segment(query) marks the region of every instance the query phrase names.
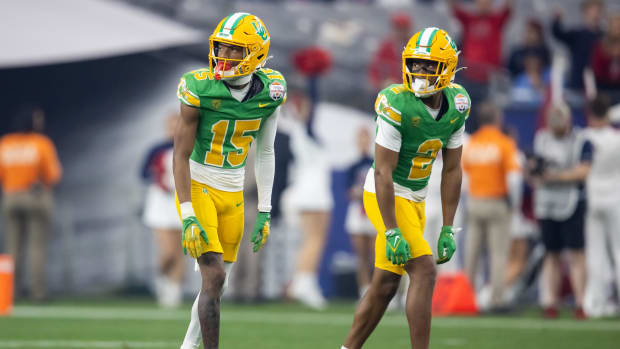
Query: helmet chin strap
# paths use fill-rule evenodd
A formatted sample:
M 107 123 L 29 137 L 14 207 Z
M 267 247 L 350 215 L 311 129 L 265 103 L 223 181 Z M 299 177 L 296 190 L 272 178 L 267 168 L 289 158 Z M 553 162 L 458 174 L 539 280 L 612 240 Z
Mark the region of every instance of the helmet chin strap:
M 222 77 L 222 80 L 226 82 L 228 85 L 235 86 L 242 86 L 249 83 L 251 81 L 252 75 L 253 74 L 247 74 L 247 75 L 231 77 Z
M 413 88 L 415 96 L 420 98 L 421 97 L 428 97 L 433 95 L 437 93 L 439 91 L 433 91 L 427 92 L 424 90 L 430 89 L 432 89 L 431 90 L 435 88 L 435 83 L 431 85 L 428 85 L 428 80 L 426 79 L 414 78 Z

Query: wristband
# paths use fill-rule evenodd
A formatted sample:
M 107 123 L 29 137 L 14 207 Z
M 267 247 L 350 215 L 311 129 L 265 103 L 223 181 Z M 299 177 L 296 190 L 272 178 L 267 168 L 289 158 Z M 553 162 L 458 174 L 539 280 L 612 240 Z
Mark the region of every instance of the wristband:
M 189 217 L 191 216 L 195 216 L 195 213 L 193 209 L 192 202 L 184 202 L 180 204 L 180 207 L 181 219 L 184 220 Z

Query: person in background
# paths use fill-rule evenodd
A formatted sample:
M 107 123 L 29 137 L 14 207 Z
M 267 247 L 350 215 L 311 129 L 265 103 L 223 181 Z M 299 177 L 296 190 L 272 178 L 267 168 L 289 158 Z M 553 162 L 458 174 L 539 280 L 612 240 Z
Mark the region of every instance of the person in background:
M 356 273 L 360 299 L 365 294 L 369 287 L 373 268 L 374 256 L 374 241 L 377 233 L 365 213 L 362 201 L 363 188 L 365 177 L 373 162 L 370 152 L 371 150 L 371 136 L 369 132 L 365 127 L 358 130 L 357 144 L 360 155 L 360 159 L 347 170 L 347 183 L 349 198 L 349 204 L 345 222 L 346 231 L 350 234 L 352 244 L 358 259 L 357 274 Z
M 475 10 L 471 12 L 464 10 L 459 0 L 449 0 L 448 2 L 456 19 L 462 24 L 462 57 L 464 64 L 467 68 L 464 72 L 465 76 L 474 81 L 481 83 L 487 83 L 490 74 L 501 66 L 502 62 L 502 55 L 503 30 L 507 23 L 512 11 L 512 0 L 505 0 L 500 8 L 494 10 L 493 0 L 474 0 Z
M 317 46 L 309 46 L 294 52 L 292 56 L 294 65 L 298 72 L 306 78 L 304 89 L 292 94 L 288 110 L 291 116 L 290 130 L 291 148 L 296 170 L 292 176 L 291 186 L 286 191 L 284 201 L 289 210 L 289 217 L 297 217 L 302 233 L 302 243 L 297 251 L 296 266 L 287 295 L 316 310 L 326 309 L 327 303 L 319 286 L 318 273 L 330 224 L 333 201 L 331 189 L 331 158 L 316 129 L 317 109 L 320 100 L 319 91 L 320 78 L 329 72 L 332 60 L 330 52 Z
M 521 45 L 514 48 L 510 54 L 507 66 L 512 77 L 514 77 L 525 71 L 525 61 L 527 56 L 534 55 L 539 56 L 543 69 L 547 69 L 551 63 L 551 54 L 548 46 L 545 42 L 543 28 L 541 23 L 531 17 L 526 23 Z
M 589 64 L 594 46 L 602 35 L 601 26 L 601 17 L 604 5 L 603 1 L 599 0 L 584 0 L 581 5 L 583 20 L 583 26 L 578 28 L 568 30 L 562 25 L 563 11 L 558 7 L 555 12 L 552 24 L 552 33 L 555 38 L 566 45 L 570 52 L 570 58 L 571 64 L 569 78 L 566 86 L 575 90 L 583 90 L 584 86 L 583 75 L 584 68 Z
M 584 182 L 589 170 L 592 157 L 592 146 L 580 129 L 573 128 L 570 110 L 565 104 L 558 104 L 550 108 L 548 115 L 548 127 L 537 132 L 534 141 L 534 151 L 537 161 L 530 165 L 530 180 L 534 189 L 534 210 L 540 226 L 542 238 L 546 251 L 546 255 L 543 263 L 542 280 L 543 291 L 542 295 L 543 315 L 548 318 L 558 318 L 560 284 L 563 274 L 562 251 L 567 250 L 570 280 L 575 300 L 574 318 L 583 319 L 585 315 L 582 308 L 586 277 L 584 246 L 584 221 L 586 209 L 586 199 L 584 189 Z
M 481 128 L 472 135 L 463 152 L 463 168 L 469 179 L 468 223 L 465 253 L 465 270 L 470 281 L 475 284 L 479 261 L 485 248 L 490 256 L 490 303 L 481 305 L 491 311 L 498 311 L 505 307 L 503 298 L 504 286 L 504 278 L 511 237 L 510 231 L 512 218 L 521 207 L 522 177 L 518 156 L 518 150 L 514 141 L 503 133 L 501 129 L 503 118 L 499 108 L 487 101 L 478 108 L 478 118 Z
M 382 41 L 374 55 L 368 67 L 368 76 L 371 86 L 377 91 L 388 85 L 399 82 L 402 78 L 401 55 L 402 51 L 410 37 L 413 25 L 412 25 L 410 16 L 404 13 L 400 13 L 391 15 L 391 20 L 392 32 L 390 36 Z
M 524 54 L 523 61 L 524 70 L 513 79 L 512 94 L 512 103 L 525 104 L 537 107 L 541 105 L 545 100 L 550 80 L 550 73 L 549 69 L 545 67 L 541 57 L 537 54 L 530 52 Z
M 596 45 L 592 54 L 591 64 L 598 89 L 620 91 L 620 12 L 617 12 L 610 16 L 609 21 L 608 31 L 605 35 Z
M 150 149 L 142 167 L 142 178 L 148 185 L 145 201 L 143 220 L 146 226 L 153 230 L 158 245 L 158 258 L 157 275 L 155 281 L 155 292 L 159 304 L 164 307 L 178 307 L 182 300 L 182 284 L 184 276 L 185 266 L 183 251 L 177 247 L 181 244 L 181 227 L 176 210 L 174 192 L 174 181 L 172 169 L 173 145 L 174 132 L 178 119 L 178 115 L 174 114 L 166 118 L 165 125 L 166 138 Z
M 530 242 L 537 235 L 538 229 L 531 209 L 532 199 L 531 190 L 522 180 L 521 190 L 523 194 L 520 207 L 514 207 L 512 216 L 510 232 L 511 232 L 511 239 L 507 262 L 504 276 L 504 299 L 507 305 L 514 304 L 518 297 L 520 292 L 525 288 L 526 284 L 525 276 L 528 272 L 528 259 L 531 253 Z M 518 130 L 514 127 L 508 127 L 504 126 L 504 133 L 512 139 L 516 145 L 519 139 Z M 519 149 L 517 149 L 517 156 L 520 168 L 525 167 L 526 158 L 524 153 Z
M 620 293 L 620 233 L 618 229 L 620 225 L 620 162 L 617 157 L 620 152 L 620 132 L 610 125 L 609 117 L 610 99 L 604 95 L 599 95 L 589 103 L 588 109 L 589 127 L 586 131 L 588 138 L 593 145 L 593 155 L 591 168 L 587 177 L 586 183 L 588 206 L 586 218 L 586 249 L 585 253 L 588 279 L 586 285 L 584 304 L 584 311 L 590 317 L 614 316 L 618 314 L 618 304 L 613 301 L 613 285 L 615 280 L 616 290 Z
M 53 141 L 43 134 L 45 115 L 42 109 L 35 107 L 24 107 L 13 116 L 13 131 L 0 139 L 0 179 L 3 195 L 2 210 L 7 252 L 15 259 L 15 293 L 19 298 L 23 264 L 21 252 L 27 242 L 28 263 L 30 268 L 30 295 L 33 300 L 42 301 L 47 298 L 45 271 L 47 253 L 47 240 L 53 212 L 53 200 L 52 189 L 61 179 L 62 170 Z
M 309 79 L 309 93 L 291 93 L 288 110 L 293 119 L 290 125 L 291 148 L 295 163 L 295 169 L 291 185 L 286 191 L 284 200 L 295 212 L 295 216 L 299 217 L 299 225 L 302 231 L 302 242 L 297 253 L 296 269 L 292 278 L 288 293 L 290 297 L 313 309 L 322 310 L 327 307 L 327 302 L 322 293 L 318 279 L 318 273 L 330 224 L 333 201 L 331 190 L 331 170 L 330 157 L 321 141 L 317 136 L 315 128 L 316 107 L 318 100 L 317 78 L 313 77 Z

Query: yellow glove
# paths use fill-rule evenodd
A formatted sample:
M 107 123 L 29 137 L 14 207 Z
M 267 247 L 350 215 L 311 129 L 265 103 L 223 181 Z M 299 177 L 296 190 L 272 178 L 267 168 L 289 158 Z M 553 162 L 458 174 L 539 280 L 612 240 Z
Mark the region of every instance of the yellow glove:
M 208 244 L 208 238 L 204 230 L 198 221 L 195 216 L 189 216 L 183 220 L 182 229 L 182 246 L 185 254 L 189 253 L 191 257 L 196 259 L 207 252 Z

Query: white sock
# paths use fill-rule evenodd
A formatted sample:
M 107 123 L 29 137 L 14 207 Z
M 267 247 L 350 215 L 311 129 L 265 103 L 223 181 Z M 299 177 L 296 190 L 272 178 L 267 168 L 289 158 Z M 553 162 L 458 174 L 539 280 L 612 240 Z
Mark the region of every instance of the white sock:
M 294 275 L 293 280 L 293 284 L 295 284 L 299 285 L 298 287 L 306 288 L 307 287 L 311 287 L 315 285 L 318 285 L 318 279 L 316 274 L 314 273 L 303 272 L 299 272 Z
M 201 340 L 201 331 L 199 319 L 198 314 L 198 307 L 199 297 L 200 293 L 199 292 L 193 304 L 191 309 L 190 322 L 182 345 L 180 349 L 195 349 L 199 348 Z
M 234 262 L 224 262 L 224 266 L 226 274 L 224 283 L 222 289 L 222 294 L 224 294 L 224 293 L 228 287 L 230 276 Z
M 344 346 L 341 346 L 341 349 L 349 349 Z
M 182 285 L 174 281 L 168 280 L 166 295 L 166 305 L 173 308 L 180 306 L 182 299 Z
M 155 277 L 154 282 L 154 292 L 157 300 L 160 305 L 164 304 L 163 303 L 164 295 L 165 281 L 165 277 L 159 275 Z

